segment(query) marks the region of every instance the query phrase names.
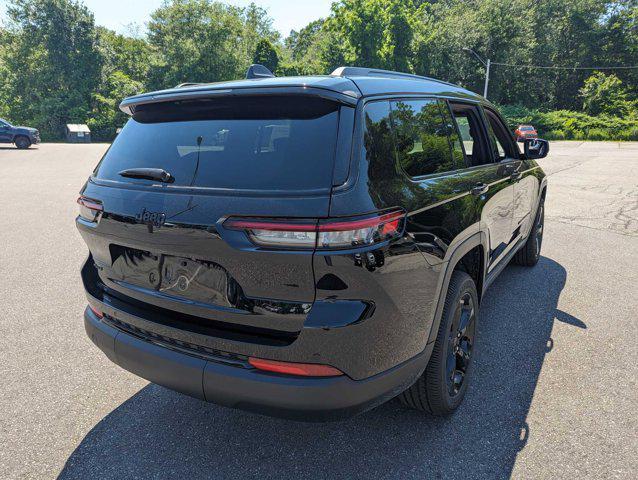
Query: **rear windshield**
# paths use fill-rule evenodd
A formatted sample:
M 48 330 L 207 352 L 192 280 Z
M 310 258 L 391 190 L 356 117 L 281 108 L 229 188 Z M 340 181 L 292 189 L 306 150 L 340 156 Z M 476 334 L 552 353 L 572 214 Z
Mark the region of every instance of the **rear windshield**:
M 521 126 L 520 129 L 522 131 L 530 131 L 534 130 L 534 127 L 530 126 Z
M 232 189 L 263 190 L 298 190 L 323 189 L 331 187 L 338 118 L 338 107 L 334 102 L 312 97 L 229 97 L 217 99 L 150 104 L 138 106 L 133 116 L 124 127 L 96 169 L 95 176 L 99 179 L 152 185 L 158 181 L 128 178 L 118 175 L 122 170 L 133 168 L 163 168 L 176 179 L 172 185 Z

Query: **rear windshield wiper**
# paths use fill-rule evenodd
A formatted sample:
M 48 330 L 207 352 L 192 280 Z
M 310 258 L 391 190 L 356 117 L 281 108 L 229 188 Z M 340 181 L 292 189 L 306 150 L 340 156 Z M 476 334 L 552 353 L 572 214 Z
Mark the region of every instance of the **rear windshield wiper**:
M 131 169 L 126 169 L 119 172 L 119 175 L 124 177 L 133 178 L 156 180 L 165 183 L 172 183 L 176 180 L 170 173 L 163 169 L 159 168 L 129 168 Z

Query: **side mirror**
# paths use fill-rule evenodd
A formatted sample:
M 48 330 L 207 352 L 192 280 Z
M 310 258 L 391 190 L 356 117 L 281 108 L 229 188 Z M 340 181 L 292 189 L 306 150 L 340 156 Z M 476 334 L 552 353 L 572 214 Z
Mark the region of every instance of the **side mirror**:
M 526 159 L 536 159 L 545 158 L 549 151 L 549 141 L 542 139 L 537 139 L 527 138 L 524 142 L 524 152 Z

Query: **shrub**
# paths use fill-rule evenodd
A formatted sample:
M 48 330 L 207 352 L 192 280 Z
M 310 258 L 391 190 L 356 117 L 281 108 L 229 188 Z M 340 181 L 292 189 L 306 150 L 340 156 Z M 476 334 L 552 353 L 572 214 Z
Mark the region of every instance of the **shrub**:
M 610 136 L 610 132 L 607 130 L 602 129 L 598 128 L 593 128 L 589 130 L 588 129 L 586 136 L 588 140 L 594 140 L 598 141 L 603 140 L 607 140 Z
M 544 137 L 545 139 L 550 140 L 564 140 L 566 139 L 566 135 L 564 131 L 559 129 L 557 130 L 552 130 L 546 133 Z
M 520 124 L 530 124 L 536 126 L 540 137 L 549 139 L 602 140 L 638 140 L 638 114 L 633 111 L 624 116 L 612 116 L 604 114 L 593 116 L 580 112 L 565 110 L 560 110 L 544 112 L 515 105 L 516 106 L 504 106 L 500 108 L 507 121 L 510 128 L 514 129 Z

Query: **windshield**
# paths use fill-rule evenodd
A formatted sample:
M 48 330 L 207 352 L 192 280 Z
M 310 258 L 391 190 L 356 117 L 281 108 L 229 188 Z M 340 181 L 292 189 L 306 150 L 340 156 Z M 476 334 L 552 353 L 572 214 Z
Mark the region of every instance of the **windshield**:
M 520 129 L 522 131 L 533 131 L 534 129 L 534 127 L 530 126 L 521 126 Z
M 12 126 L 9 122 L 3 119 L 0 119 L 0 125 L 4 125 L 10 127 Z
M 130 183 L 153 184 L 157 181 L 121 177 L 118 172 L 132 168 L 162 168 L 175 178 L 174 185 L 213 188 L 259 190 L 297 190 L 322 189 L 331 187 L 339 107 L 333 102 L 311 97 L 237 97 L 211 100 L 186 101 L 138 106 L 135 112 L 102 160 L 95 173 L 96 178 Z

